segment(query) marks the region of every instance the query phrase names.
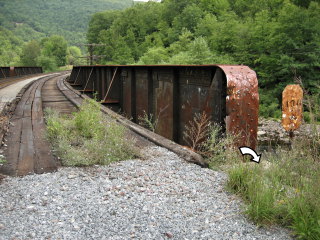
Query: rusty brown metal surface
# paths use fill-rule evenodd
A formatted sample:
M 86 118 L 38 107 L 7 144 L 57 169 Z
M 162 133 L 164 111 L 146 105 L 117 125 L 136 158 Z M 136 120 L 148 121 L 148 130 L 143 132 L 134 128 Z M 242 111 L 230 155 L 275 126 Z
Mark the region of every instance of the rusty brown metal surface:
M 183 134 L 189 124 L 193 119 L 196 113 L 200 114 L 204 112 L 211 121 L 220 125 L 224 125 L 224 118 L 221 114 L 224 108 L 221 101 L 225 87 L 223 83 L 224 79 L 221 77 L 217 77 L 221 71 L 217 68 L 205 68 L 193 67 L 191 68 L 183 68 L 179 70 L 179 113 L 180 111 L 179 122 L 180 128 L 178 134 L 179 143 L 183 145 L 187 145 L 184 139 Z
M 303 103 L 302 105 L 303 97 L 303 92 L 302 88 L 298 85 L 294 84 L 296 85 L 287 85 L 282 94 L 282 125 L 286 131 L 290 132 L 298 129 L 302 123 L 303 115 Z
M 10 76 L 10 67 L 0 67 L 0 79 L 3 78 L 11 77 Z
M 127 118 L 132 119 L 133 117 L 133 110 L 132 112 L 133 107 L 132 105 L 133 99 L 133 95 L 132 90 L 133 92 L 133 87 L 132 87 L 135 76 L 135 72 L 133 68 L 129 69 L 126 69 L 122 71 L 121 75 L 122 87 L 122 91 L 121 102 L 122 110 L 125 114 Z
M 209 118 L 215 123 L 221 126 L 222 130 L 238 136 L 237 145 L 245 145 L 255 148 L 257 139 L 258 114 L 259 106 L 258 83 L 255 72 L 246 66 L 212 65 L 137 65 L 131 66 L 110 65 L 106 66 L 94 66 L 97 70 L 97 74 L 93 82 L 100 87 L 95 88 L 100 96 L 104 97 L 110 87 L 110 95 L 105 103 L 119 106 L 124 115 L 137 122 L 144 112 L 159 119 L 156 131 L 160 135 L 184 145 L 183 133 L 188 123 L 192 120 L 196 113 L 206 112 Z M 93 66 L 75 66 L 69 82 L 74 82 L 78 73 L 79 78 L 87 78 Z M 110 86 L 115 69 L 119 69 L 112 86 Z M 78 80 L 83 87 L 84 83 Z
M 153 115 L 158 121 L 155 131 L 157 133 L 164 137 L 174 141 L 174 113 L 173 109 L 174 99 L 174 80 L 175 82 L 173 71 L 172 69 L 167 69 L 163 68 L 155 71 L 156 81 L 154 92 L 154 96 L 155 100 L 154 105 L 154 113 Z
M 139 123 L 140 121 L 139 119 L 143 117 L 145 113 L 149 115 L 148 109 L 149 103 L 148 98 L 149 90 L 153 91 L 151 90 L 153 89 L 149 89 L 148 73 L 148 69 L 136 69 L 135 74 L 137 75 L 135 76 L 136 82 L 136 90 L 135 88 L 136 96 L 136 117 Z
M 42 72 L 42 67 L 12 67 L 11 72 L 12 70 L 11 74 L 13 74 L 10 76 L 22 76 L 31 74 L 42 73 L 43 71 Z
M 227 80 L 226 115 L 226 131 L 238 136 L 238 145 L 249 146 L 254 149 L 257 143 L 257 135 L 258 119 L 259 105 L 258 82 L 256 73 L 247 66 L 227 66 L 222 65 L 218 66 L 223 70 Z
M 14 77 L 27 75 L 31 74 L 35 74 L 42 73 L 42 67 L 0 67 L 0 79 L 3 78 Z

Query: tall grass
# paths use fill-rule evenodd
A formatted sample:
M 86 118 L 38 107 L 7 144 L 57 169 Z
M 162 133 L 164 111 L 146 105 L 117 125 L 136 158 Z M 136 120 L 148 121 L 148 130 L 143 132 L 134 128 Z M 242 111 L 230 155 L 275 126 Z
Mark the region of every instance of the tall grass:
M 86 100 L 81 107 L 79 111 L 73 114 L 73 116 L 61 116 L 56 112 L 50 109 L 46 109 L 47 136 L 54 148 L 57 156 L 62 159 L 62 164 L 66 166 L 86 166 L 96 164 L 106 165 L 112 162 L 129 159 L 138 154 L 133 140 L 128 141 L 125 128 L 119 125 L 112 120 L 107 118 L 101 113 L 99 103 L 93 100 Z
M 298 239 L 320 239 L 320 164 L 319 155 L 316 156 L 310 149 L 310 139 L 300 140 L 294 142 L 291 151 L 284 151 L 279 149 L 276 153 L 265 155 L 264 160 L 269 164 L 237 164 L 229 170 L 229 176 L 228 187 L 237 193 L 241 195 L 248 204 L 246 212 L 252 219 L 258 223 L 263 224 L 277 223 L 291 228 L 296 235 Z M 316 142 L 320 147 L 320 137 L 315 135 L 312 141 Z

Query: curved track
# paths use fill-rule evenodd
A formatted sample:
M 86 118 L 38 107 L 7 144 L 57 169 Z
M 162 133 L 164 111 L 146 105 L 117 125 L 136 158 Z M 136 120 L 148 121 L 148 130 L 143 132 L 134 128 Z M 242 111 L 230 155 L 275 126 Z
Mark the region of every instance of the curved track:
M 41 173 L 55 171 L 59 163 L 52 154 L 50 150 L 50 146 L 45 137 L 45 127 L 43 111 L 45 108 L 50 107 L 55 109 L 62 113 L 71 113 L 77 109 L 69 100 L 64 93 L 63 84 L 63 80 L 67 75 L 59 75 L 52 77 L 45 77 L 38 80 L 31 84 L 26 90 L 18 103 L 10 120 L 10 125 L 6 136 L 6 140 L 3 151 L 7 162 L 0 167 L 0 172 L 14 176 L 21 176 L 34 173 Z

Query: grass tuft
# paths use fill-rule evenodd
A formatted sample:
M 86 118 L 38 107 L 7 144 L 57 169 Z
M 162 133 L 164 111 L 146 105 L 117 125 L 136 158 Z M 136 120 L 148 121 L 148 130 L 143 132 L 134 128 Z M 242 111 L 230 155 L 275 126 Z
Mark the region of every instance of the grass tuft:
M 86 100 L 80 108 L 80 110 L 71 116 L 61 116 L 56 112 L 50 109 L 46 109 L 47 137 L 52 144 L 56 152 L 56 155 L 62 159 L 62 164 L 66 166 L 87 166 L 97 164 L 106 165 L 116 161 L 130 159 L 139 154 L 134 146 L 134 141 L 126 139 L 126 129 L 115 122 L 115 121 L 108 119 L 101 113 L 99 103 L 93 100 Z

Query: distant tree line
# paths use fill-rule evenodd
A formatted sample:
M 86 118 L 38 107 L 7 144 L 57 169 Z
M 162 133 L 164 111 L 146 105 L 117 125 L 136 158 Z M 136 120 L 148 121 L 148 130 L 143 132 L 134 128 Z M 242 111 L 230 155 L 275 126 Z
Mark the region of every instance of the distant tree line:
M 64 37 L 70 45 L 75 45 L 85 43 L 85 34 L 91 15 L 99 11 L 114 9 L 122 9 L 131 5 L 132 0 L 66 0 L 10 0 L 0 0 L 0 26 L 1 26 L 13 32 L 13 34 L 25 42 L 35 39 L 38 40 L 45 37 L 53 35 L 60 35 Z
M 108 11 L 94 14 L 90 21 L 87 37 L 89 43 L 102 43 L 107 45 L 95 48 L 95 55 L 106 55 L 99 63 L 104 64 L 242 64 L 247 65 L 254 69 L 258 74 L 260 90 L 260 113 L 266 117 L 280 117 L 280 107 L 281 93 L 285 85 L 292 83 L 295 76 L 300 76 L 303 80 L 305 86 L 312 96 L 319 94 L 319 90 L 320 50 L 320 6 L 319 1 L 301 0 L 200 0 L 163 0 L 162 3 L 149 2 L 135 5 L 130 8 L 120 11 Z
M 69 47 L 65 39 L 62 36 L 54 35 L 48 38 L 44 38 L 40 41 L 33 40 L 25 44 L 22 49 L 20 61 L 21 65 L 28 66 L 42 66 L 45 71 L 55 71 L 59 67 L 67 65 L 77 65 L 81 62 L 80 58 L 82 54 L 80 48 L 73 46 Z

